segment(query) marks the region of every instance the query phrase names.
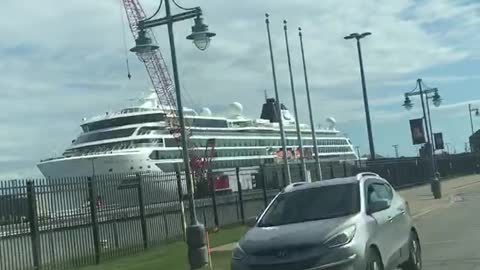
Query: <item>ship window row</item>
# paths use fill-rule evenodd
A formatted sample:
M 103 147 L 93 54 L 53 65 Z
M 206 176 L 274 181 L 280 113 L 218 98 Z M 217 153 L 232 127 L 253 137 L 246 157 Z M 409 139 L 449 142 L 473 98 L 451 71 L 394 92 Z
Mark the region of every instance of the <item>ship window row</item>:
M 64 154 L 66 156 L 71 156 L 92 154 L 99 153 L 103 153 L 111 151 L 128 149 L 132 149 L 142 147 L 163 147 L 163 139 L 140 139 L 136 140 L 132 140 L 128 141 L 111 143 L 101 144 L 93 146 L 89 146 L 78 148 L 65 150 Z
M 270 155 L 275 155 L 275 152 L 268 152 L 264 149 L 242 149 L 236 150 L 224 149 L 218 149 L 214 151 L 212 157 L 248 157 Z M 180 150 L 169 150 L 165 151 L 155 150 L 150 154 L 150 159 L 173 159 L 182 158 Z M 319 153 L 345 153 L 351 151 L 351 147 L 319 147 Z M 204 149 L 199 149 L 193 153 L 197 156 L 204 157 L 205 155 Z M 305 148 L 305 151 L 311 151 L 310 148 Z
M 163 127 L 141 127 L 137 133 L 137 135 L 141 136 L 144 135 L 159 135 L 164 134 L 165 128 Z
M 319 153 L 342 153 L 351 152 L 351 148 L 349 147 L 319 147 L 318 149 Z
M 218 128 L 228 128 L 227 121 L 223 119 L 204 119 L 200 118 L 188 119 L 187 117 L 186 121 L 186 125 L 188 126 L 199 127 Z
M 84 132 L 88 132 L 101 129 L 110 128 L 128 125 L 135 124 L 154 122 L 165 121 L 165 114 L 161 113 L 157 113 L 155 114 L 137 115 L 135 116 L 121 117 L 103 120 L 82 125 L 81 126 Z
M 224 149 L 222 150 L 214 150 L 211 156 L 214 157 L 229 157 L 250 156 L 260 156 L 267 155 L 267 151 L 265 149 L 235 150 Z M 169 159 L 182 158 L 180 150 L 170 150 L 164 151 L 154 150 L 150 155 L 150 159 Z M 200 157 L 205 157 L 205 149 L 197 149 L 193 154 Z
M 127 129 L 122 129 L 109 131 L 101 132 L 86 134 L 80 136 L 72 143 L 75 144 L 79 144 L 89 142 L 102 140 L 109 139 L 113 139 L 127 137 L 131 136 L 136 129 L 137 128 L 129 128 Z
M 235 139 L 216 139 L 215 143 L 215 147 L 242 147 L 265 146 L 281 146 L 282 144 L 281 140 L 261 139 Z M 348 145 L 347 141 L 343 139 L 324 139 L 320 140 L 317 140 L 317 145 L 320 146 L 344 145 Z M 205 147 L 207 139 L 189 139 L 198 147 Z M 175 139 L 166 139 L 166 147 L 176 147 L 178 144 Z M 298 141 L 295 139 L 286 139 L 287 146 L 293 146 L 298 145 Z M 313 145 L 313 140 L 309 139 L 304 139 L 303 142 L 304 145 Z

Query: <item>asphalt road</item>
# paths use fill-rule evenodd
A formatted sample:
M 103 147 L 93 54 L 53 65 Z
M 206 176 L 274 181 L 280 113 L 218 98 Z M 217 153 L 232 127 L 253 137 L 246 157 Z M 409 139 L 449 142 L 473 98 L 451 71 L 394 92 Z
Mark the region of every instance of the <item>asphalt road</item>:
M 416 222 L 419 231 L 423 254 L 424 270 L 473 270 L 480 269 L 480 184 L 471 186 L 467 189 L 460 190 L 454 194 L 449 196 L 449 200 L 436 209 L 416 218 Z

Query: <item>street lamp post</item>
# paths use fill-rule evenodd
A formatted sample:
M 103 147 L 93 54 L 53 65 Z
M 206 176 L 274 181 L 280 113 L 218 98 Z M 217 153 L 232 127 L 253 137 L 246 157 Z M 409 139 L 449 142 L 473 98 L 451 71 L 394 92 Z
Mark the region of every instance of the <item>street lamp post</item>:
M 361 79 L 362 85 L 363 97 L 367 126 L 367 130 L 369 143 L 370 153 L 370 159 L 375 160 L 375 152 L 373 138 L 371 123 L 369 107 L 367 94 L 365 78 L 364 71 L 362 55 L 361 50 L 360 39 L 361 39 L 372 34 L 369 32 L 365 32 L 361 34 L 353 33 L 343 38 L 347 40 L 352 39 L 356 39 L 359 60 Z
M 469 115 L 470 117 L 471 133 L 473 136 L 474 132 L 474 127 L 473 123 L 472 112 L 475 112 L 475 116 L 479 116 L 480 115 L 479 108 L 472 108 L 471 104 L 468 104 Z
M 269 14 L 265 14 L 266 19 L 265 20 L 269 45 L 270 56 L 274 88 L 276 103 L 275 102 L 276 107 L 275 109 L 277 114 L 278 122 L 279 120 L 279 125 L 283 154 L 282 158 L 284 165 L 285 178 L 287 180 L 285 184 L 291 184 L 291 174 L 288 162 L 287 145 L 285 137 L 285 134 L 283 122 L 283 116 L 281 110 L 281 102 L 279 98 L 275 68 L 271 38 L 269 23 Z
M 174 2 L 178 7 L 187 11 L 172 15 L 170 7 L 170 0 L 165 0 L 166 17 L 155 19 L 149 18 L 138 22 L 139 32 L 139 36 L 136 40 L 136 46 L 130 50 L 140 55 L 146 52 L 152 52 L 159 47 L 152 44 L 150 38 L 146 36 L 145 29 L 151 28 L 162 25 L 167 25 L 171 55 L 173 75 L 174 79 L 178 119 L 180 127 L 182 154 L 184 166 L 189 203 L 190 223 L 186 230 L 189 263 L 191 269 L 197 269 L 202 267 L 208 263 L 208 258 L 207 249 L 205 243 L 205 229 L 203 225 L 199 223 L 197 219 L 193 192 L 192 181 L 189 158 L 185 124 L 180 89 L 180 84 L 176 54 L 173 29 L 173 23 L 194 18 L 194 24 L 191 34 L 187 36 L 187 39 L 192 40 L 195 46 L 200 50 L 204 50 L 208 47 L 210 40 L 215 34 L 208 31 L 208 26 L 203 23 L 202 10 L 198 7 L 187 9 L 179 6 Z
M 301 49 L 303 68 L 304 72 L 305 84 L 309 114 L 310 123 L 312 136 L 313 145 L 313 149 L 314 149 L 313 153 L 315 156 L 315 162 L 317 169 L 316 168 L 317 175 L 317 179 L 322 180 L 322 174 L 317 143 L 316 134 L 313 117 L 311 102 L 310 93 L 307 74 L 305 57 L 304 53 L 303 38 L 302 32 L 300 27 L 298 28 L 299 32 L 299 36 Z
M 435 163 L 433 144 L 433 137 L 432 133 L 430 116 L 428 104 L 430 98 L 434 105 L 438 107 L 441 103 L 441 98 L 439 94 L 437 88 L 423 89 L 422 80 L 417 78 L 417 85 L 419 90 L 415 92 L 416 88 L 412 91 L 405 93 L 405 100 L 403 105 L 408 111 L 413 107 L 413 103 L 411 101 L 409 97 L 419 95 L 421 100 L 424 121 L 427 138 L 426 139 L 425 148 L 429 157 L 431 173 L 431 185 L 433 194 L 436 199 L 441 198 L 441 185 L 437 175 Z M 432 96 L 428 96 L 429 94 L 433 94 Z M 427 110 L 428 112 L 428 118 L 427 115 Z
M 434 138 L 432 124 L 430 112 L 429 100 L 431 100 L 435 107 L 437 107 L 441 105 L 441 102 L 442 100 L 438 93 L 438 89 L 437 88 L 433 88 L 434 92 L 433 95 L 430 95 L 426 94 L 426 105 L 428 121 L 430 132 L 430 140 L 434 145 Z
M 290 83 L 292 95 L 292 100 L 294 108 L 295 121 L 296 127 L 297 137 L 299 146 L 301 166 L 301 173 L 303 180 L 303 181 L 307 181 L 306 167 L 304 158 L 303 147 L 303 143 L 302 139 L 297 107 L 295 91 L 294 86 L 293 75 L 292 71 L 290 54 L 289 47 L 287 28 L 287 22 L 288 21 L 284 20 L 284 32 L 286 48 L 287 55 L 287 59 L 289 71 Z

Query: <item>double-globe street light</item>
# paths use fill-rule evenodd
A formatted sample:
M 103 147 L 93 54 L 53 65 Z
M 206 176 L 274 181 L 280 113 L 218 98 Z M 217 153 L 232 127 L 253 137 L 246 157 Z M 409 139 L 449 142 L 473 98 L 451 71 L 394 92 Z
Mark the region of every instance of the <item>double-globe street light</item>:
M 361 50 L 360 39 L 364 38 L 367 36 L 371 35 L 371 32 L 365 32 L 361 34 L 353 33 L 343 38 L 347 40 L 356 39 L 359 61 L 361 77 L 363 96 L 364 106 L 366 118 L 367 126 L 367 130 L 369 143 L 370 157 L 371 161 L 375 159 L 375 152 L 373 138 L 371 122 L 370 115 L 368 100 L 366 86 L 364 71 L 362 55 Z
M 412 109 L 413 104 L 409 96 L 414 96 L 418 95 L 420 96 L 426 133 L 426 137 L 425 150 L 428 156 L 430 163 L 431 181 L 432 193 L 436 199 L 441 198 L 441 185 L 437 175 L 436 170 L 434 155 L 433 140 L 433 133 L 430 114 L 429 104 L 428 99 L 432 100 L 432 102 L 436 107 L 440 106 L 442 99 L 438 93 L 438 89 L 436 88 L 423 89 L 422 79 L 417 79 L 417 87 L 413 90 L 404 94 L 405 98 L 403 106 L 408 110 Z M 418 87 L 419 91 L 415 91 Z
M 191 269 L 196 269 L 200 268 L 208 263 L 208 256 L 205 244 L 205 229 L 203 225 L 198 222 L 197 218 L 193 193 L 192 180 L 189 158 L 185 124 L 180 90 L 180 86 L 173 29 L 173 23 L 194 18 L 194 26 L 192 26 L 192 33 L 185 38 L 192 40 L 195 46 L 202 51 L 208 47 L 211 37 L 215 36 L 215 33 L 209 32 L 208 27 L 203 21 L 201 7 L 189 8 L 184 8 L 180 6 L 173 1 L 176 6 L 185 11 L 177 14 L 172 14 L 170 7 L 170 0 L 163 0 L 165 4 L 166 16 L 162 18 L 156 19 L 149 18 L 138 22 L 138 38 L 135 40 L 136 46 L 130 50 L 140 56 L 151 56 L 159 47 L 152 43 L 151 38 L 147 36 L 146 29 L 167 24 L 170 47 L 175 90 L 176 98 L 178 119 L 180 127 L 182 154 L 184 166 L 189 205 L 190 223 L 186 230 L 186 234 L 188 249 L 188 256 Z M 162 2 L 157 11 L 161 8 Z

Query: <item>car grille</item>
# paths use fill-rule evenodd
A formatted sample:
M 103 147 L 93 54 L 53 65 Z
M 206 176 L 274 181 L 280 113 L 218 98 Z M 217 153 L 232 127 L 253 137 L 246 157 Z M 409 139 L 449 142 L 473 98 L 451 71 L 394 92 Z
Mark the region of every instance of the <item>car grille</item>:
M 310 268 L 314 266 L 318 259 L 319 258 L 314 258 L 316 259 L 311 259 L 297 262 L 283 263 L 279 264 L 261 265 L 250 265 L 250 269 L 255 270 L 301 270 Z
M 272 249 L 259 250 L 252 253 L 252 255 L 257 256 L 262 256 L 260 257 L 267 256 L 271 256 L 275 257 L 278 253 L 283 251 L 287 253 L 289 255 L 301 254 L 307 252 L 316 247 L 315 245 L 298 245 L 296 246 L 289 246 L 280 248 Z

